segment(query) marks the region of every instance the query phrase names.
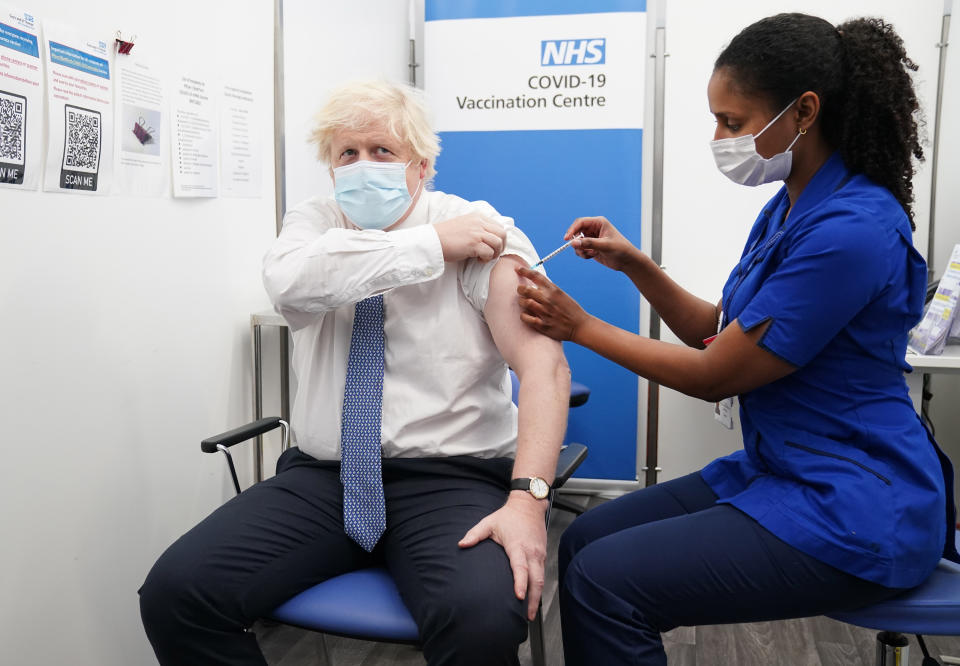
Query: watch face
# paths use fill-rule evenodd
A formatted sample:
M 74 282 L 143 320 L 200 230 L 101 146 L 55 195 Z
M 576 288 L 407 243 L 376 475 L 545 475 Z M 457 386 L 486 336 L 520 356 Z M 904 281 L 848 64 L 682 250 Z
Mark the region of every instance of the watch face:
M 535 498 L 540 499 L 546 498 L 549 492 L 549 486 L 542 478 L 534 477 L 530 479 L 529 491 Z

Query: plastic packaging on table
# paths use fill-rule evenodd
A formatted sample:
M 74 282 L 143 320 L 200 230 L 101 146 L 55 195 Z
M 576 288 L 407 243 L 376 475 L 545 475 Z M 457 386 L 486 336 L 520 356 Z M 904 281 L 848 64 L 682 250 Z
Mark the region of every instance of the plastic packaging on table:
M 956 244 L 953 250 L 947 268 L 939 282 L 935 295 L 927 306 L 923 317 L 918 325 L 911 330 L 908 340 L 908 350 L 918 354 L 937 355 L 941 354 L 946 344 L 960 341 L 960 314 L 958 314 L 958 299 L 960 299 L 960 244 Z

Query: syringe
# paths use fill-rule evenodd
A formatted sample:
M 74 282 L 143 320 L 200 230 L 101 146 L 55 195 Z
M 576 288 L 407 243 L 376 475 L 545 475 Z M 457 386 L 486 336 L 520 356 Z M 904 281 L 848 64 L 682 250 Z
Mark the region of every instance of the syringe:
M 584 233 L 580 232 L 571 239 L 544 257 L 538 262 L 530 266 L 530 269 L 534 269 L 541 265 L 545 262 L 552 258 L 571 245 L 574 240 L 584 237 Z

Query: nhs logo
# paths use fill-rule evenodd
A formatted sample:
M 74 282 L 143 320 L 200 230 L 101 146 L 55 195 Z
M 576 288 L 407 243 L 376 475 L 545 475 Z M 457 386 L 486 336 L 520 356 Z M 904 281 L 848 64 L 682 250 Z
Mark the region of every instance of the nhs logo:
M 605 38 L 594 38 L 592 39 L 548 40 L 541 41 L 540 64 L 544 66 L 587 65 L 597 65 L 605 63 Z

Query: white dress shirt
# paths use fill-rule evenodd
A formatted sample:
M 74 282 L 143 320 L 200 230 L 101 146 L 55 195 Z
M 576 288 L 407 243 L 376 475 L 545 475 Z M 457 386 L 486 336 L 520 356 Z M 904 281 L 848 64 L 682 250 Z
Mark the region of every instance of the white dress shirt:
M 264 285 L 275 307 L 289 325 L 294 341 L 292 365 L 298 384 L 292 412 L 292 429 L 299 448 L 317 459 L 339 459 L 342 404 L 355 303 L 376 293 L 384 296 L 385 354 L 381 437 L 384 457 L 429 457 L 467 455 L 482 457 L 513 457 L 516 446 L 517 419 L 507 367 L 482 316 L 494 262 L 482 263 L 472 259 L 446 265 L 438 236 L 432 225 L 468 213 L 480 213 L 507 227 L 507 241 L 502 255 L 516 255 L 529 265 L 539 260 L 534 247 L 511 219 L 500 215 L 485 201 L 470 202 L 442 192 L 424 191 L 407 219 L 391 231 L 359 230 L 347 221 L 333 198 L 312 197 L 286 214 L 281 233 L 263 260 Z

